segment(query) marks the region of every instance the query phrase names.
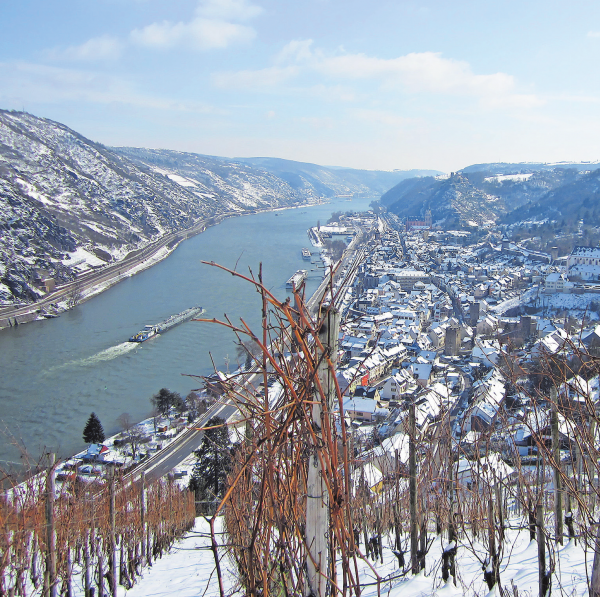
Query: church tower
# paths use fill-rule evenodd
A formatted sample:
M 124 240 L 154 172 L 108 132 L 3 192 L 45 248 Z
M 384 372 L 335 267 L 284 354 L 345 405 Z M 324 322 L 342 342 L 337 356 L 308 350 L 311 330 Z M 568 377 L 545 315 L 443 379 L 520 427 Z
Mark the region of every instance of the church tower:
M 428 209 L 425 215 L 424 223 L 426 227 L 427 227 L 431 228 L 432 224 L 432 216 L 431 211 L 432 210 Z

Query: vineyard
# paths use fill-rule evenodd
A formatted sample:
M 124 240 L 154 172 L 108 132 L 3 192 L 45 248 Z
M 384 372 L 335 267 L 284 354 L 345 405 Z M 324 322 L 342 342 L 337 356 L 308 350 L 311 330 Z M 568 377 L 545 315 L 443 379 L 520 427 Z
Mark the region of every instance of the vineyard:
M 173 543 L 194 525 L 195 509 L 192 494 L 169 481 L 156 482 L 146 487 L 144 481 L 132 484 L 113 474 L 106 479 L 84 484 L 78 477 L 56 483 L 54 465 L 51 456 L 45 474 L 38 475 L 6 492 L 0 508 L 1 539 L 0 554 L 0 594 L 13 596 L 44 595 L 75 595 L 74 585 L 83 586 L 85 597 L 116 595 L 117 583 L 129 589 L 141 574 L 143 568 L 167 551 Z
M 527 408 L 519 410 L 518 422 L 528 430 L 522 446 L 509 432 L 517 421 L 514 409 L 504 408 L 492 429 L 475 433 L 454 433 L 447 410 L 423 432 L 417 420 L 415 403 L 404 405 L 402 429 L 377 446 L 341 421 L 342 397 L 335 374 L 338 332 L 335 294 L 330 288 L 315 319 L 306 310 L 302 296 L 296 295 L 295 305 L 277 301 L 257 278 L 247 277 L 263 298 L 263 319 L 260 334 L 228 320 L 217 322 L 233 330 L 241 344 L 248 341 L 261 348 L 250 355 L 262 383 L 249 389 L 246 375 L 231 376 L 222 389 L 238 407 L 237 421 L 228 423 L 239 444 L 225 495 L 216 506 L 211 523 L 213 530 L 217 516 L 225 515 L 226 548 L 216 550 L 217 538 L 213 533 L 216 573 L 222 578 L 220 557 L 234 562 L 241 593 L 252 596 L 281 595 L 361 595 L 365 589 L 362 572 L 366 564 L 378 592 L 389 589 L 422 572 L 435 575 L 437 588 L 453 585 L 458 594 L 482 595 L 491 590 L 503 595 L 518 595 L 520 589 L 502 575 L 512 562 L 515 533 L 526 533 L 536 543 L 539 595 L 571 594 L 561 574 L 560 550 L 569 542 L 581 548 L 589 564 L 583 572 L 590 595 L 600 595 L 600 554 L 597 549 L 599 500 L 598 413 L 586 383 L 572 388 L 572 376 L 591 381 L 600 373 L 600 362 L 576 346 L 558 356 L 539 358 L 535 371 L 523 368 L 506 351 L 505 360 L 490 375 L 502 375 L 504 385 L 516 387 Z M 479 583 L 464 585 L 460 561 L 478 560 L 481 570 Z M 386 546 L 397 557 L 397 571 L 382 577 L 378 572 Z M 373 478 L 374 465 L 383 474 Z

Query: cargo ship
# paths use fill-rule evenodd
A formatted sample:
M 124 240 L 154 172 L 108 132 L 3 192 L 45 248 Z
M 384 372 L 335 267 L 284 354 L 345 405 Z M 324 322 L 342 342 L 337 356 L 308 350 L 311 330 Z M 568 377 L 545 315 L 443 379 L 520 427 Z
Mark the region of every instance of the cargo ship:
M 181 323 L 204 313 L 204 309 L 201 307 L 192 307 L 170 317 L 163 321 L 156 324 L 146 325 L 143 330 L 140 331 L 129 338 L 129 342 L 143 342 L 158 334 L 162 333 Z
M 294 290 L 298 288 L 302 282 L 306 279 L 308 273 L 307 270 L 298 270 L 290 277 L 286 283 L 286 288 Z
M 305 260 L 309 261 L 311 258 L 311 251 L 307 248 L 303 248 L 302 251 L 302 258 Z

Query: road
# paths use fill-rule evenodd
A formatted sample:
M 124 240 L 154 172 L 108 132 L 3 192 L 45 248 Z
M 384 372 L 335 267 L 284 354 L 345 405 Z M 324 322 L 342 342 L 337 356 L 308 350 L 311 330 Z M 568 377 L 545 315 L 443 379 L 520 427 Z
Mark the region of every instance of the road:
M 174 247 L 183 240 L 200 233 L 206 229 L 208 220 L 202 220 L 190 229 L 167 234 L 156 241 L 145 247 L 135 254 L 120 261 L 106 266 L 100 270 L 86 273 L 80 276 L 73 282 L 59 286 L 52 292 L 43 297 L 35 303 L 16 308 L 12 307 L 7 307 L 0 309 L 0 319 L 7 318 L 12 318 L 31 313 L 49 305 L 67 299 L 75 290 L 82 292 L 101 284 L 114 281 L 115 279 L 154 257 L 159 251 L 168 246 Z M 219 216 L 214 219 L 215 224 L 223 220 L 226 216 Z
M 228 402 L 215 404 L 195 423 L 193 427 L 182 433 L 170 444 L 149 459 L 141 463 L 126 479 L 133 482 L 141 477 L 142 473 L 146 473 L 146 479 L 150 482 L 154 481 L 167 474 L 180 464 L 193 452 L 198 449 L 201 444 L 203 436 L 202 428 L 210 418 L 217 416 L 226 420 L 234 414 L 236 407 Z
M 340 264 L 334 277 L 334 284 L 340 276 L 342 271 L 348 272 L 346 276 L 349 284 L 353 282 L 358 266 L 364 259 L 366 255 L 366 247 L 356 248 L 363 240 L 364 232 L 356 235 L 344 252 Z M 326 274 L 324 279 L 307 303 L 307 309 L 311 315 L 315 315 L 318 307 L 330 283 L 330 279 Z

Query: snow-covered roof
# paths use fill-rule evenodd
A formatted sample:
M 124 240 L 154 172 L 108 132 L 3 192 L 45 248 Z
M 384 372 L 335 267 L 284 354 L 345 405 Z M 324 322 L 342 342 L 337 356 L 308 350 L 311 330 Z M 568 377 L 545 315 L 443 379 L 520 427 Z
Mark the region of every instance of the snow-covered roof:
M 378 407 L 376 401 L 372 399 L 368 399 L 352 397 L 349 397 L 344 400 L 343 404 L 344 412 L 360 412 L 374 414 L 374 413 Z
M 572 249 L 571 256 L 579 256 L 593 258 L 600 258 L 600 247 L 577 246 Z

